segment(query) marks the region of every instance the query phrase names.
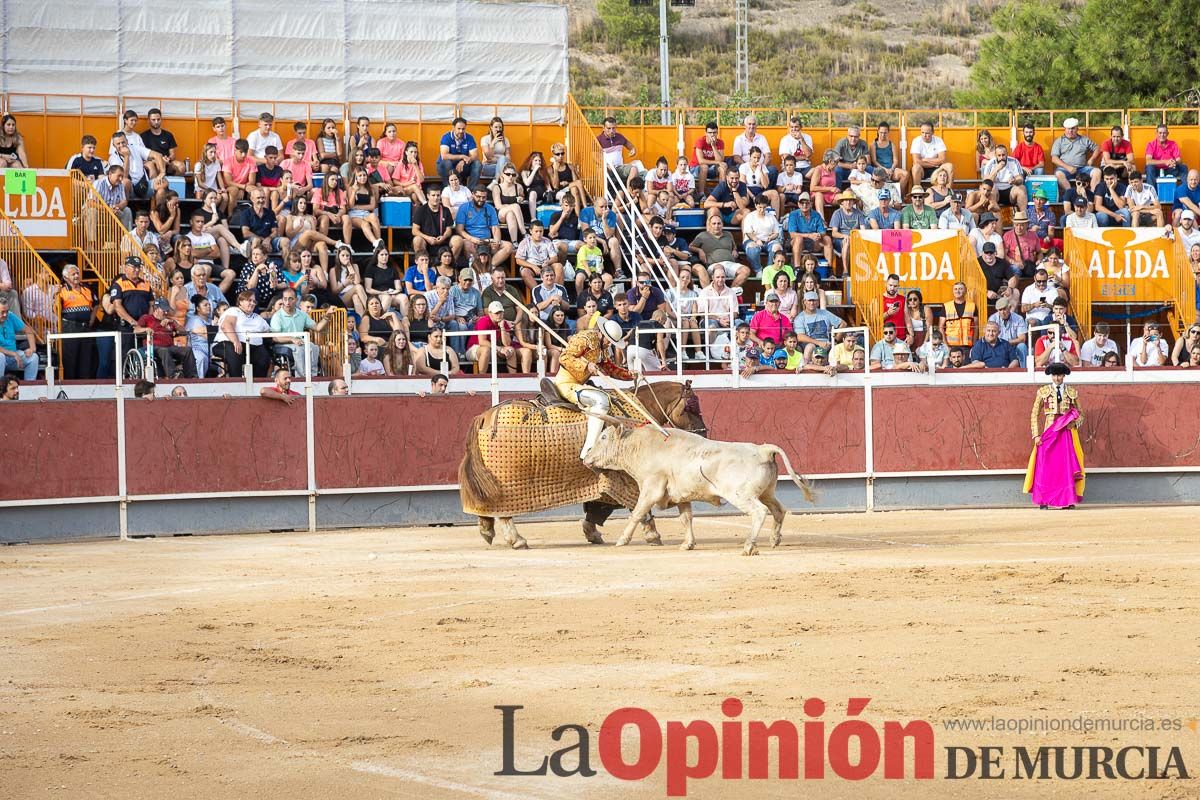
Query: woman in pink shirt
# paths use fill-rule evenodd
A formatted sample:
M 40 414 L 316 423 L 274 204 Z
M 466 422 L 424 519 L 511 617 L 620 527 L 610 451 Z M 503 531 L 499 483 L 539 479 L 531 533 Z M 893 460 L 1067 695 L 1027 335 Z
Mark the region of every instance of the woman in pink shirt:
M 330 173 L 325 177 L 323 185 L 314 195 L 313 206 L 317 220 L 318 229 L 321 234 L 327 235 L 332 227 L 341 226 L 343 234 L 343 242 L 349 245 L 352 231 L 346 207 L 346 193 L 343 188 L 340 176 L 336 173 Z
M 835 166 L 837 159 L 837 154 L 835 150 L 830 149 L 825 151 L 822 163 L 812 169 L 810 175 L 810 185 L 809 189 L 814 200 L 815 209 L 819 215 L 824 216 L 826 205 L 835 205 L 837 192 L 836 188 L 837 184 Z
M 397 137 L 397 129 L 395 123 L 388 123 L 384 129 L 384 135 L 375 145 L 380 151 L 380 166 L 390 171 L 395 169 L 402 161 L 407 143 Z
M 425 175 L 423 165 L 420 161 L 418 147 L 416 142 L 409 141 L 406 145 L 401 163 L 397 165 L 393 173 L 393 179 L 400 193 L 422 204 L 426 203 L 426 198 L 422 186 Z

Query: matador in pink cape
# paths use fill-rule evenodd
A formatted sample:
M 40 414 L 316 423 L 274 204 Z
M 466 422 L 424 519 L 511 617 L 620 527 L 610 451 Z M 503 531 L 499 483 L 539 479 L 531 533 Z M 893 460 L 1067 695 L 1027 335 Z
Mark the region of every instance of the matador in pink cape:
M 1045 373 L 1051 376 L 1052 382 L 1039 388 L 1034 401 L 1031 417 L 1031 431 L 1033 438 L 1033 450 L 1030 457 L 1023 491 L 1032 495 L 1032 502 L 1042 508 L 1073 508 L 1083 496 L 1085 481 L 1084 464 L 1078 429 L 1082 425 L 1083 415 L 1079 407 L 1077 389 L 1064 385 L 1065 377 L 1070 374 L 1070 367 L 1062 363 L 1051 363 Z

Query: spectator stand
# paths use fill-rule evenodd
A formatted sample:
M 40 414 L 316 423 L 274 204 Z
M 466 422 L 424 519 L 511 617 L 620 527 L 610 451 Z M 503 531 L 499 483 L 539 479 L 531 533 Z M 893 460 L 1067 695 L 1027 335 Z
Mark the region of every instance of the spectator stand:
M 167 287 L 167 282 L 160 266 L 152 264 L 136 238 L 132 236 L 112 210 L 99 195 L 91 181 L 79 171 L 71 171 L 72 187 L 73 216 L 80 221 L 73 226 L 72 245 L 80 259 L 80 266 L 86 277 L 89 271 L 102 280 L 102 290 L 118 278 L 125 259 L 130 256 L 142 258 L 143 274 L 157 297 L 163 297 Z
M 48 334 L 55 332 L 60 328 L 55 299 L 61 285 L 59 277 L 50 267 L 14 220 L 5 211 L 4 204 L 0 202 L 0 259 L 7 271 L 12 283 L 12 289 L 0 295 L 7 295 L 10 301 L 10 312 L 15 313 L 45 342 Z
M 938 230 L 912 231 L 907 230 L 869 231 L 855 230 L 847 246 L 850 277 L 851 299 L 860 319 L 870 328 L 875 339 L 882 338 L 883 314 L 881 303 L 887 276 L 896 273 L 900 280 L 899 294 L 903 296 L 911 289 L 920 289 L 926 305 L 944 303 L 952 299 L 952 286 L 960 280 L 967 286 L 967 299 L 976 304 L 978 319 L 976 337 L 980 335 L 987 308 L 987 285 L 971 245 L 961 231 Z

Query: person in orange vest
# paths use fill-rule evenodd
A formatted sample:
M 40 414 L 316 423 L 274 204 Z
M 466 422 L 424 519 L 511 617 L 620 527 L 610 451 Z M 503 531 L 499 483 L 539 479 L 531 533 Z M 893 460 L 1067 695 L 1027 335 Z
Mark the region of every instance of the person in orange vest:
M 977 329 L 977 314 L 975 304 L 967 298 L 966 285 L 959 280 L 952 287 L 953 299 L 944 304 L 944 313 L 939 326 L 946 344 L 949 348 L 969 348 L 974 342 Z

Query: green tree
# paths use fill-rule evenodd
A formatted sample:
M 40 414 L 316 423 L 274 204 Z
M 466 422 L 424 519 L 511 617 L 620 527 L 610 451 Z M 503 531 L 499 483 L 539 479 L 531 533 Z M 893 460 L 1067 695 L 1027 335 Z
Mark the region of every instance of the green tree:
M 659 8 L 656 0 L 647 6 L 632 6 L 629 0 L 600 0 L 597 9 L 609 40 L 629 46 L 645 48 L 658 41 L 659 34 Z M 679 21 L 679 13 L 668 8 L 668 28 Z
M 1073 12 L 1057 3 L 1044 0 L 1012 0 L 993 14 L 992 25 L 995 32 L 981 43 L 978 59 L 970 70 L 971 87 L 959 93 L 959 103 L 968 107 L 1015 108 L 1048 108 L 1073 106 L 1080 100 L 1091 96 L 1086 85 L 1082 85 L 1075 56 L 1076 26 Z

